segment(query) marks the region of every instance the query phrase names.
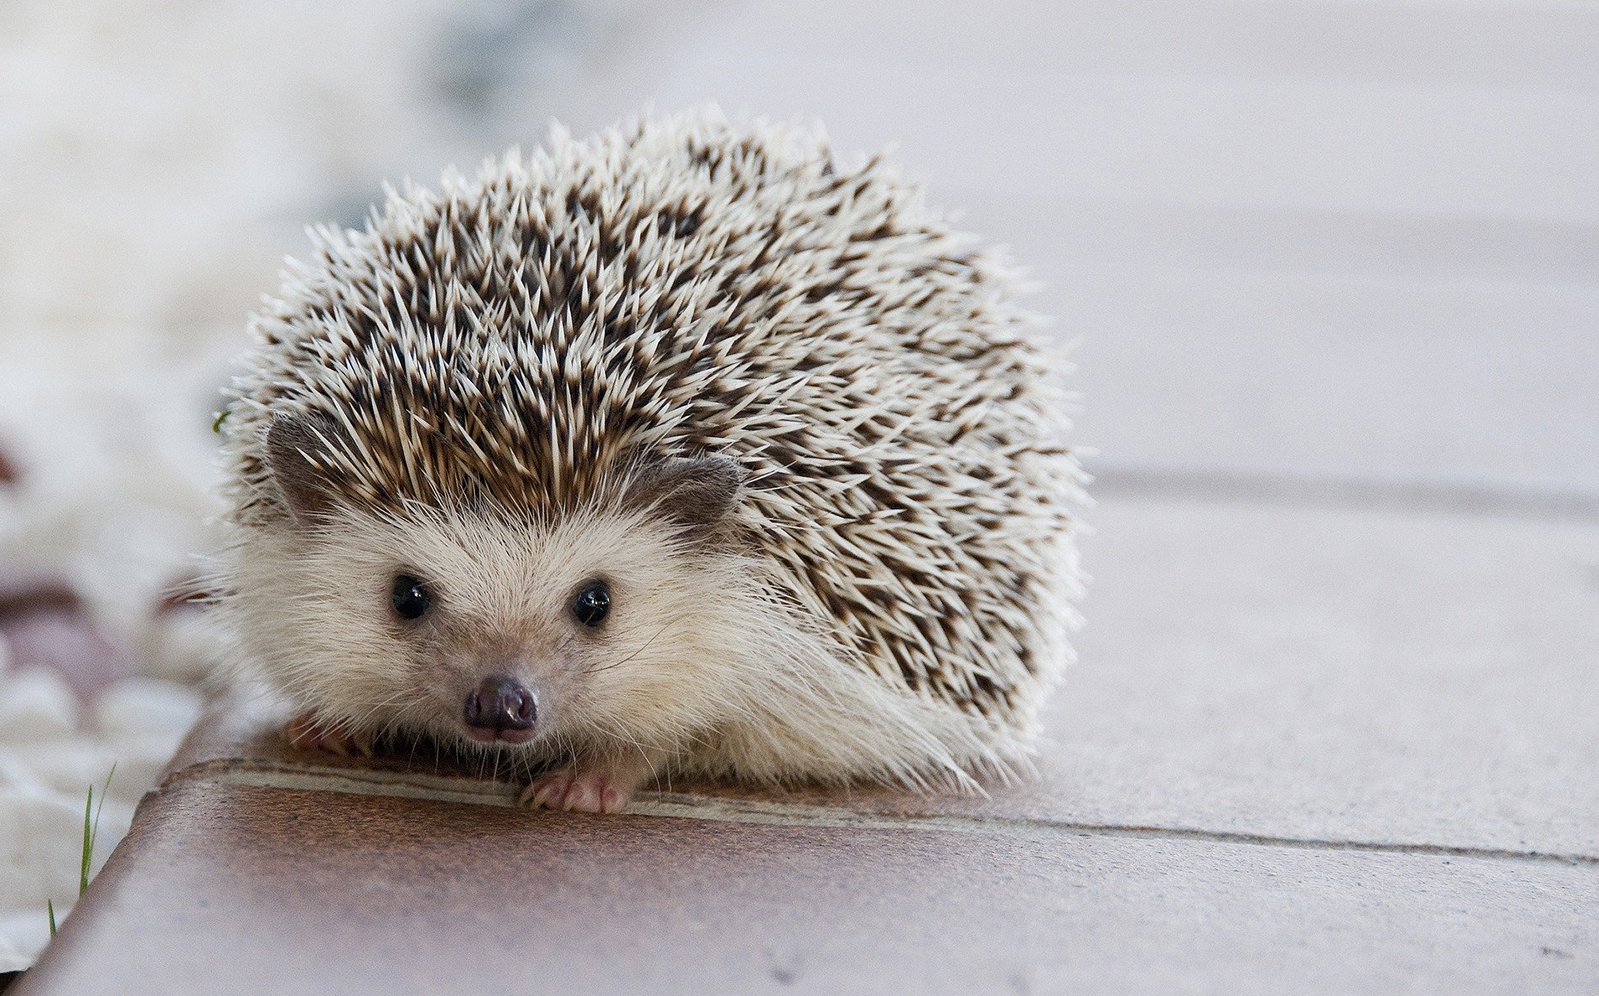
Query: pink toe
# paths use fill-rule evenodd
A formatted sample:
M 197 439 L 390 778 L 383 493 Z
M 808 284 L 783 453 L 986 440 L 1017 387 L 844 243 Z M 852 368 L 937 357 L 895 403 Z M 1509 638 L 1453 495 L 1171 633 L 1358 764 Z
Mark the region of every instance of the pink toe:
M 573 781 L 571 789 L 567 792 L 565 808 L 570 811 L 587 812 L 598 812 L 601 801 L 599 788 L 592 779 L 578 778 Z
M 607 784 L 602 791 L 602 798 L 601 811 L 607 813 L 617 813 L 622 811 L 626 806 L 629 800 L 628 795 L 618 787 Z

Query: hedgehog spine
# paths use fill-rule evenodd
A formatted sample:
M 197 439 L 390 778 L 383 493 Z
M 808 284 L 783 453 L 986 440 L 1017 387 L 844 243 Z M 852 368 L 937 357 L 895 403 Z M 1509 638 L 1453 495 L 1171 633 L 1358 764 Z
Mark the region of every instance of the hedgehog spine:
M 364 232 L 321 231 L 314 259 L 286 273 L 284 289 L 253 321 L 256 340 L 224 425 L 234 541 L 222 560 L 223 605 L 244 658 L 327 730 L 359 734 L 396 729 L 536 763 L 562 757 L 624 785 L 656 768 L 758 779 L 960 784 L 1025 768 L 1039 704 L 1066 664 L 1077 577 L 1071 510 L 1081 482 L 1043 352 L 1023 332 L 1029 318 L 1010 302 L 1011 270 L 925 208 L 919 191 L 878 160 L 839 170 L 818 133 L 764 125 L 741 130 L 703 112 L 576 142 L 558 130 L 546 151 L 489 161 L 475 180 L 447 172 L 440 192 L 392 189 Z M 426 581 L 434 614 L 413 626 L 389 612 L 384 594 L 400 571 Z M 601 584 L 615 613 L 590 632 L 562 610 L 579 586 Z M 514 699 L 529 725 L 461 726 L 462 695 L 470 718 Z

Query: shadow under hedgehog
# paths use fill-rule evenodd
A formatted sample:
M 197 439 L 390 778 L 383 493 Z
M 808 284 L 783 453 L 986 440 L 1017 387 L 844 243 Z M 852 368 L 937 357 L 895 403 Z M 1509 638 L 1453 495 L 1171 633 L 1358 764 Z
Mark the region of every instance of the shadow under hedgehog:
M 378 735 L 417 735 L 526 763 L 529 805 L 616 812 L 650 776 L 674 773 L 763 781 L 872 782 L 960 789 L 1027 770 L 1039 704 L 1066 665 L 1078 583 L 1072 514 L 1083 474 L 1062 441 L 1066 426 L 1047 355 L 1023 334 L 1029 317 L 1010 303 L 1011 271 L 925 206 L 919 191 L 877 160 L 838 169 L 819 133 L 764 124 L 740 128 L 707 111 L 574 141 L 557 128 L 546 151 L 489 162 L 474 180 L 447 172 L 440 191 L 393 190 L 363 231 L 320 230 L 311 262 L 293 265 L 282 291 L 252 320 L 255 339 L 224 419 L 231 539 L 219 562 L 220 606 L 242 663 L 300 710 L 287 732 L 302 744 L 348 750 Z

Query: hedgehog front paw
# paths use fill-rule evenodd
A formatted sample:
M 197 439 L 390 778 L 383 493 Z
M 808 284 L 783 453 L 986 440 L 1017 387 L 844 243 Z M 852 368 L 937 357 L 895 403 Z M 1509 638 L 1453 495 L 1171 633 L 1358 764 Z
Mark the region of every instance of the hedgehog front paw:
M 633 787 L 613 783 L 610 773 L 602 770 L 570 768 L 548 773 L 537 778 L 525 789 L 520 798 L 520 804 L 527 807 L 590 813 L 615 813 L 623 810 L 632 797 Z
M 625 809 L 642 779 L 630 772 L 620 772 L 604 767 L 578 765 L 549 772 L 534 779 L 520 795 L 519 806 L 589 813 L 618 813 Z
M 321 751 L 347 757 L 357 755 L 372 757 L 374 736 L 368 731 L 354 731 L 319 720 L 314 714 L 306 713 L 295 717 L 284 724 L 282 734 L 291 747 L 302 750 Z

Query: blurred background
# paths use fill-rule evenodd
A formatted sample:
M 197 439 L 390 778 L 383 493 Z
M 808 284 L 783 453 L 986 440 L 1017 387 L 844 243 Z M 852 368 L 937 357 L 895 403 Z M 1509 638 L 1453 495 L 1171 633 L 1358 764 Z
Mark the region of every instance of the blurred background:
M 1043 285 L 1033 306 L 1055 318 L 1058 335 L 1080 339 L 1081 441 L 1101 450 L 1100 468 L 1229 472 L 1454 485 L 1590 497 L 1599 491 L 1599 9 L 1544 0 L 1072 2 L 581 3 L 576 0 L 411 0 L 395 3 L 13 2 L 0 11 L 0 300 L 7 360 L 50 342 L 80 361 L 186 369 L 225 355 L 240 343 L 244 317 L 313 220 L 357 224 L 385 178 L 430 181 L 447 162 L 471 167 L 492 151 L 539 143 L 552 116 L 585 133 L 638 113 L 716 100 L 728 113 L 823 120 L 841 151 L 896 147 L 904 165 L 982 236 L 1010 245 Z
M 1321 500 L 1347 495 L 1588 514 L 1599 501 L 1599 6 L 1538 0 L 1150 0 L 1146 2 L 578 2 L 574 0 L 430 0 L 260 3 L 237 0 L 12 0 L 0 7 L 0 483 L 0 649 L 13 663 L 0 705 L 16 714 L 0 756 L 0 839 L 44 840 L 81 817 L 82 790 L 118 759 L 109 840 L 197 708 L 190 684 L 210 666 L 202 623 L 163 594 L 210 544 L 210 421 L 250 311 L 314 221 L 358 225 L 385 180 L 433 181 L 441 167 L 540 142 L 552 117 L 582 134 L 640 113 L 716 101 L 731 115 L 821 120 L 842 153 L 888 147 L 968 229 L 1010 247 L 1040 285 L 1029 304 L 1054 319 L 1049 334 L 1078 341 L 1079 440 L 1105 493 L 1144 488 L 1271 489 Z M 37 948 L 43 896 L 70 903 L 76 856 L 42 858 L 14 847 L 0 899 L 14 913 L 15 965 Z M 54 655 L 63 680 L 41 685 L 30 665 Z

